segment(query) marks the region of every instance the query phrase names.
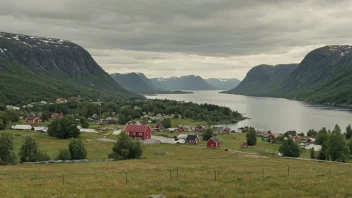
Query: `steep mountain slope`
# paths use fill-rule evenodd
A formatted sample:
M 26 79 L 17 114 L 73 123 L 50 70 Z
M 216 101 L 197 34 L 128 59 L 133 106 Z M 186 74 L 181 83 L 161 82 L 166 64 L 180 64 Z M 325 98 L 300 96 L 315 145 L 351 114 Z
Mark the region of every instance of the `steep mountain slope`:
M 228 90 L 232 89 L 236 87 L 240 84 L 241 81 L 235 78 L 230 78 L 232 79 L 226 78 L 208 78 L 210 79 L 206 79 L 206 82 L 215 88 L 219 90 Z
M 94 99 L 115 98 L 127 98 L 136 97 L 140 98 L 141 96 L 131 93 L 119 86 L 94 60 L 86 50 L 72 42 L 58 39 L 44 38 L 22 35 L 0 32 L 0 102 L 8 104 L 26 103 L 34 101 L 43 100 L 53 101 L 58 97 L 66 97 L 79 95 L 84 98 Z
M 272 93 L 282 97 L 292 98 L 319 103 L 340 104 L 352 104 L 352 46 L 344 46 L 337 45 L 333 46 L 327 46 L 314 50 L 306 55 L 298 67 L 280 87 Z
M 137 73 L 146 84 L 154 90 L 157 90 L 158 92 L 162 91 L 166 91 L 164 90 L 160 88 L 159 88 L 153 84 L 153 82 L 149 79 L 142 73 Z
M 247 74 L 243 81 L 235 88 L 229 91 L 228 93 L 240 94 L 247 95 L 255 95 L 257 96 L 264 95 L 268 96 L 272 90 L 279 86 L 298 66 L 297 64 L 288 64 L 286 65 L 278 65 L 274 66 L 270 65 L 261 65 L 253 67 Z
M 204 79 L 199 76 L 192 75 L 188 75 L 188 76 L 175 77 L 163 78 L 152 78 L 151 80 L 153 84 L 162 89 L 167 90 L 173 91 L 178 90 L 215 90 L 215 88 L 208 84 Z
M 117 74 L 111 74 L 111 77 L 119 84 L 124 88 L 132 92 L 137 93 L 143 94 L 150 93 L 156 93 L 162 91 L 155 86 L 155 85 L 150 82 L 150 80 L 145 77 L 144 74 L 138 73 L 133 73 L 121 74 L 115 73 Z

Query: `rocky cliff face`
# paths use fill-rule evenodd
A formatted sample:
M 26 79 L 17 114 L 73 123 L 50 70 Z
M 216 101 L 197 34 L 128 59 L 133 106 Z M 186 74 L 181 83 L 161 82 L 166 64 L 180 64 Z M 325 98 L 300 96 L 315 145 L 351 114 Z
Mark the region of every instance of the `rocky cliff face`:
M 112 97 L 132 97 L 137 96 L 130 93 L 121 87 L 98 65 L 87 51 L 81 47 L 69 41 L 58 39 L 46 38 L 8 33 L 0 32 L 0 67 L 2 79 L 1 82 L 8 81 L 8 86 L 0 85 L 0 97 L 8 101 L 12 101 L 16 96 L 27 89 L 26 97 L 19 97 L 21 100 L 32 101 L 34 96 L 39 99 L 46 99 L 51 100 L 56 97 L 65 97 L 73 95 L 78 95 L 97 98 Z M 33 88 L 33 86 L 47 91 L 40 93 Z M 16 83 L 21 85 L 15 85 Z M 22 102 L 17 100 L 16 102 Z

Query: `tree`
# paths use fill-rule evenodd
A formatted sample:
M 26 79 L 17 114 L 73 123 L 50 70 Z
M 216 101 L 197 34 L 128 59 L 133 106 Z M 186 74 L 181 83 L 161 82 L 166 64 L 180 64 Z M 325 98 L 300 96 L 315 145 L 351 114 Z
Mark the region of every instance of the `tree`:
M 313 147 L 310 152 L 310 157 L 311 159 L 315 159 L 315 152 Z
M 315 144 L 318 145 L 323 145 L 325 141 L 326 142 L 328 140 L 329 134 L 326 132 L 322 132 L 324 133 L 319 133 L 316 137 Z
M 307 132 L 307 136 L 312 137 L 314 137 L 319 133 L 313 129 L 311 129 Z
M 49 111 L 44 111 L 42 114 L 41 119 L 43 122 L 48 121 L 49 121 L 51 115 Z
M 328 149 L 326 149 L 327 156 L 330 160 L 334 161 L 345 162 L 349 159 L 350 155 L 350 151 L 346 141 L 345 136 L 340 133 L 334 129 L 333 133 L 330 135 L 326 143 L 327 144 L 323 144 L 323 148 L 324 146 Z
M 13 150 L 14 150 L 14 138 L 12 134 L 7 132 L 3 132 L 0 136 L 0 163 L 1 165 L 14 164 L 16 163 L 16 156 Z
M 84 117 L 82 116 L 80 119 L 80 123 L 82 128 L 89 128 L 89 124 L 88 120 Z
M 69 149 L 65 148 L 67 149 L 60 149 L 58 154 L 56 158 L 58 160 L 69 160 L 71 159 L 71 155 Z
M 69 144 L 69 150 L 71 157 L 72 160 L 85 159 L 86 159 L 87 154 L 87 150 L 85 149 L 84 144 L 80 139 L 72 139 Z
M 5 127 L 4 123 L 2 119 L 0 119 L 0 130 L 4 130 L 5 128 Z
M 128 134 L 123 132 L 118 135 L 117 140 L 112 150 L 113 151 L 109 156 L 110 159 L 118 160 L 135 159 L 139 159 L 142 155 L 142 148 L 140 143 L 139 140 L 134 140 L 127 135 Z
M 256 145 L 256 139 L 257 141 L 256 132 L 254 128 L 250 128 L 246 135 L 247 143 L 249 146 L 253 146 Z
M 202 137 L 203 141 L 207 141 L 211 138 L 213 137 L 213 132 L 211 128 L 209 128 L 211 127 L 207 128 L 205 132 L 203 132 Z
M 60 119 L 58 118 L 52 121 L 49 126 L 48 129 L 48 135 L 62 139 L 73 138 L 78 138 L 80 134 L 80 130 L 77 127 L 77 123 L 76 119 L 72 116 L 70 115 L 66 115 Z
M 174 119 L 178 119 L 179 118 L 179 114 L 177 113 L 174 114 Z
M 341 134 L 341 127 L 340 129 L 339 125 L 336 124 L 333 131 L 332 132 L 332 133 L 336 133 Z
M 118 123 L 121 125 L 125 125 L 127 122 L 125 115 L 121 114 L 120 114 L 118 119 Z
M 21 147 L 21 149 L 19 153 L 20 161 L 21 162 L 33 162 L 37 161 L 37 157 L 39 153 L 39 149 L 37 144 L 35 140 L 31 137 L 27 137 L 25 140 L 25 141 Z
M 284 141 L 284 143 L 280 146 L 279 151 L 283 156 L 292 157 L 299 157 L 300 155 L 300 149 L 298 145 L 290 138 L 288 138 L 288 139 Z
M 352 137 L 352 129 L 350 124 L 346 127 L 346 131 L 345 135 L 346 139 L 351 139 Z
M 167 118 L 163 120 L 162 123 L 163 127 L 166 128 L 170 128 L 171 126 L 171 119 L 169 118 Z

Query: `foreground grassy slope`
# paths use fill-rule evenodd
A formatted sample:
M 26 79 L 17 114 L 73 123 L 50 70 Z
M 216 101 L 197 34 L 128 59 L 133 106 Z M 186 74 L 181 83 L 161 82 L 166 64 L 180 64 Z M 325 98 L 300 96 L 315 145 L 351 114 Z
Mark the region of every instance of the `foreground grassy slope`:
M 162 193 L 169 197 L 305 197 L 337 197 L 352 196 L 350 185 L 352 173 L 352 167 L 347 165 L 291 160 L 273 157 L 265 157 L 246 154 L 241 154 L 221 149 L 205 149 L 204 142 L 197 146 L 160 144 L 156 145 L 144 145 L 144 155 L 145 159 L 113 162 L 70 164 L 0 166 L 0 178 L 3 182 L 0 186 L 0 197 L 22 197 L 26 196 L 33 197 L 145 197 L 149 195 Z M 238 148 L 235 142 L 230 142 L 234 135 L 220 136 L 224 141 L 224 147 L 232 146 Z M 157 152 L 167 152 L 169 155 L 159 156 L 153 155 Z M 259 142 L 258 147 L 264 147 L 264 143 Z M 217 177 L 215 182 L 214 170 L 216 171 Z M 63 173 L 65 177 L 64 185 L 62 178 Z M 126 171 L 128 178 L 128 183 L 126 183 Z M 235 141 L 241 141 L 241 136 Z M 288 165 L 290 172 L 288 177 Z

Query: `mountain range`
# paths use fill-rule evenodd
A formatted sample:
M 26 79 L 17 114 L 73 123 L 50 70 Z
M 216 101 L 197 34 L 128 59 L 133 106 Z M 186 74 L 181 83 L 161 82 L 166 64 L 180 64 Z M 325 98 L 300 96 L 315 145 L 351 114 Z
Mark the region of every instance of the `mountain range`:
M 340 45 L 329 45 L 314 50 L 308 53 L 296 68 L 281 80 L 273 83 L 267 86 L 272 88 L 261 91 L 255 89 L 250 85 L 258 80 L 254 77 L 263 75 L 263 71 L 254 68 L 250 71 L 248 73 L 245 79 L 241 82 L 239 86 L 234 89 L 229 91 L 228 93 L 263 96 L 280 97 L 300 100 L 318 103 L 328 104 L 351 105 L 352 101 L 352 46 Z M 268 68 L 264 69 L 264 73 L 269 73 L 268 75 L 272 78 L 272 69 Z
M 143 73 L 132 73 L 122 74 L 117 73 L 113 74 L 110 74 L 113 79 L 124 88 L 132 92 L 142 94 L 146 94 L 159 93 L 165 91 L 160 88 L 156 87 Z
M 124 89 L 120 86 L 98 65 L 87 51 L 80 46 L 69 41 L 58 39 L 31 36 L 0 32 L 0 102 L 7 104 L 19 104 L 43 100 L 52 101 L 59 97 L 81 96 L 83 98 L 95 99 L 112 98 L 116 99 L 139 98 L 143 97 L 132 93 Z
M 174 91 L 185 90 L 214 90 L 215 88 L 208 84 L 204 79 L 199 76 L 193 75 L 187 75 L 187 76 L 162 78 L 151 78 L 152 83 L 161 89 Z
M 239 85 L 241 81 L 235 78 L 209 78 L 204 80 L 213 87 L 218 90 L 229 90 L 234 88 L 238 86 Z

